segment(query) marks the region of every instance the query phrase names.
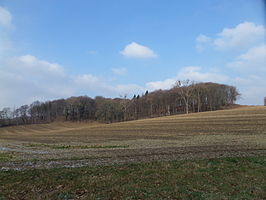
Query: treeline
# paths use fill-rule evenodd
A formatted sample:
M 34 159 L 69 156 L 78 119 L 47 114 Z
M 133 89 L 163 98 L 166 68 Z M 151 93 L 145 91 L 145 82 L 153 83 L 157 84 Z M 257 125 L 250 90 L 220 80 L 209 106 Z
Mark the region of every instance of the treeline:
M 155 117 L 178 114 L 186 113 L 210 111 L 221 109 L 229 105 L 233 105 L 240 95 L 235 87 L 227 85 L 214 83 L 196 83 L 186 80 L 188 81 L 178 81 L 172 89 L 166 90 L 158 90 L 150 93 L 147 91 L 142 95 L 134 95 L 132 99 L 126 97 L 122 98 L 106 98 L 98 96 L 93 99 L 87 96 L 73 97 L 66 99 L 60 99 L 51 101 L 43 102 L 36 101 L 29 105 L 24 105 L 18 108 L 4 108 L 0 113 L 0 127 L 5 126 L 27 124 L 47 123 L 55 121 L 99 121 L 108 123 L 132 120 L 144 118 Z

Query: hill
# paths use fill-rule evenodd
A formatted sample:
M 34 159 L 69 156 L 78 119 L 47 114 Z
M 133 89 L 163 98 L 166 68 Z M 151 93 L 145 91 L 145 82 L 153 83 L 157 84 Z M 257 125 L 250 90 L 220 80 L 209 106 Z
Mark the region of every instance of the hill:
M 186 80 L 188 81 L 179 82 L 172 88 L 168 90 L 159 90 L 151 92 L 146 91 L 145 94 L 139 95 L 134 95 L 132 99 L 128 98 L 126 95 L 122 98 L 106 98 L 98 96 L 93 99 L 87 96 L 72 97 L 65 99 L 60 99 L 43 102 L 36 101 L 28 105 L 23 105 L 18 108 L 12 108 L 7 107 L 0 110 L 0 127 L 16 125 L 35 124 L 56 122 L 63 121 L 81 122 L 88 121 L 106 122 L 107 123 L 127 121 L 148 118 L 173 115 L 178 114 L 220 110 L 233 105 L 240 95 L 235 87 L 232 86 L 214 83 L 196 83 Z
M 0 199 L 218 199 L 265 199 L 266 147 L 266 107 L 261 106 L 243 107 L 227 110 L 171 116 L 110 124 L 69 122 L 19 126 L 0 128 Z
M 260 106 L 244 106 L 234 109 L 199 113 L 195 113 L 187 115 L 177 115 L 148 119 L 109 124 L 93 123 L 72 123 L 68 122 L 62 123 L 38 124 L 21 126 L 8 127 L 0 129 L 0 148 L 6 152 L 12 152 L 13 160 L 21 161 L 37 159 L 39 161 L 43 161 L 53 159 L 62 161 L 63 165 L 69 162 L 73 159 L 78 160 L 84 160 L 80 163 L 87 164 L 87 159 L 91 159 L 91 164 L 95 163 L 95 159 L 101 158 L 106 159 L 106 162 L 126 162 L 129 160 L 138 162 L 147 161 L 155 159 L 159 160 L 180 159 L 199 157 L 212 157 L 253 153 L 265 152 L 266 146 L 266 107 Z

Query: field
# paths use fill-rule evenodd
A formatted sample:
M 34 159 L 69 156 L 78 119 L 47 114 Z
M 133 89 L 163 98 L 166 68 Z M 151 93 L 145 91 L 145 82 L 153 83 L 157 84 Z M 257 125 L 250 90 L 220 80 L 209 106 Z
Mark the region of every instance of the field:
M 110 124 L 90 123 L 58 123 L 8 127 L 0 129 L 0 200 L 1 194 L 9 199 L 71 199 L 75 198 L 92 199 L 108 199 L 107 193 L 111 199 L 141 199 L 145 198 L 152 199 L 183 199 L 266 199 L 266 107 L 260 106 L 242 106 L 234 109 L 184 115 L 180 115 Z M 37 182 L 36 186 L 31 185 Z
M 259 107 L 242 107 L 234 109 L 185 115 L 180 115 L 110 124 L 90 123 L 58 123 L 8 127 L 0 129 L 0 151 L 2 155 L 0 160 L 13 161 L 17 162 L 1 162 L 0 167 L 8 168 L 55 167 L 63 165 L 77 166 L 116 163 L 141 162 L 163 160 L 220 157 L 234 155 L 234 156 L 251 155 L 264 155 L 266 151 L 266 107 L 261 106 Z

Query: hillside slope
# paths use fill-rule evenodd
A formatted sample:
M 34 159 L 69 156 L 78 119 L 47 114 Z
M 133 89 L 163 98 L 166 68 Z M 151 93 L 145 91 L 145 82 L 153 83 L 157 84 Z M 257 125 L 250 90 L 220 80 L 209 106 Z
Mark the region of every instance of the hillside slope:
M 64 160 L 68 160 L 106 159 L 113 162 L 115 157 L 118 161 L 132 159 L 138 161 L 145 161 L 161 159 L 180 159 L 207 156 L 215 157 L 233 154 L 241 154 L 249 152 L 254 153 L 265 154 L 266 148 L 266 107 L 260 106 L 248 106 L 233 109 L 184 115 L 180 115 L 157 118 L 110 124 L 62 123 L 9 127 L 0 129 L 0 151 L 7 153 L 12 152 L 15 161 L 22 161 L 36 159 L 41 161 L 49 159 Z

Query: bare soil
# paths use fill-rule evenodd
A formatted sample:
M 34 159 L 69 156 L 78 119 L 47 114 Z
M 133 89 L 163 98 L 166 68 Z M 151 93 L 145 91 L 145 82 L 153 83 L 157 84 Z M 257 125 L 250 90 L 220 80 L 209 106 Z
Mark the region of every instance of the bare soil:
M 19 170 L 35 168 L 72 167 L 104 165 L 108 165 L 124 163 L 178 160 L 237 156 L 266 155 L 266 106 L 246 106 L 227 110 L 199 113 L 195 113 L 187 115 L 179 115 L 110 124 L 88 123 L 57 123 L 33 125 L 8 127 L 0 129 L 0 158 L 2 153 L 10 153 L 11 157 L 9 160 L 0 161 L 0 169 L 3 170 L 15 169 Z

